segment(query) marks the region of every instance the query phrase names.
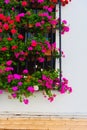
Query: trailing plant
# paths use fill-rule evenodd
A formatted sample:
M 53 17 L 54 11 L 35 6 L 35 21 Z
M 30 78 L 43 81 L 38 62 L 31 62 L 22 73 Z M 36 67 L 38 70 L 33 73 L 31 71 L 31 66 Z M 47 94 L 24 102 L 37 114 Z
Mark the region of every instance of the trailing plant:
M 68 80 L 62 76 L 62 80 L 60 82 L 60 70 L 55 70 L 54 64 L 50 63 L 53 62 L 57 59 L 56 58 L 62 57 L 60 56 L 65 57 L 64 53 L 62 51 L 60 54 L 60 48 L 57 48 L 54 40 L 52 40 L 51 36 L 55 34 L 55 30 L 60 28 L 59 27 L 59 18 L 55 19 L 55 8 L 56 4 L 60 1 L 54 0 L 0 0 L 0 94 L 4 93 L 4 91 L 10 93 L 10 98 L 17 98 L 22 102 L 23 102 L 28 105 L 29 101 L 28 97 L 34 95 L 35 92 L 41 91 L 46 98 L 51 102 L 53 101 L 57 94 L 53 94 L 53 90 L 55 90 L 62 94 L 68 92 L 72 92 L 72 88 L 68 86 Z M 65 34 L 64 33 L 69 31 L 69 27 L 67 26 L 67 22 L 66 20 L 62 20 L 61 27 L 61 34 Z M 62 5 L 64 5 L 68 2 L 64 3 L 63 2 L 65 1 L 61 1 Z

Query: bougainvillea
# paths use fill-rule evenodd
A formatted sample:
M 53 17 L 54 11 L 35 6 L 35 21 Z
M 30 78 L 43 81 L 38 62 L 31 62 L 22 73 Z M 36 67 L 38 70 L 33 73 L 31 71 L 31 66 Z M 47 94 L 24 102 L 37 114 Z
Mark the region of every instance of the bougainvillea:
M 53 91 L 51 90 L 56 90 L 60 93 L 62 94 L 68 91 L 68 92 L 72 92 L 72 88 L 68 86 L 68 80 L 62 76 L 61 86 L 60 84 L 60 80 L 59 76 L 60 70 L 55 70 L 55 68 L 54 67 L 50 65 L 52 61 L 61 56 L 65 57 L 64 53 L 62 52 L 60 56 L 60 48 L 56 48 L 56 44 L 49 36 L 52 31 L 54 35 L 55 29 L 59 29 L 59 18 L 55 19 L 55 5 L 59 2 L 56 0 L 29 0 L 31 1 L 24 0 L 0 0 L 0 94 L 3 94 L 4 91 L 8 92 L 11 94 L 11 98 L 17 98 L 21 101 L 22 101 L 26 104 L 30 103 L 29 102 L 28 97 L 32 95 L 36 92 L 38 91 L 42 91 L 45 98 L 46 96 L 50 102 L 52 102 L 56 96 L 56 95 L 52 93 Z M 61 34 L 65 34 L 64 33 L 69 31 L 69 27 L 67 26 L 67 22 L 66 20 L 62 20 L 61 27 Z M 61 2 L 63 6 L 69 2 L 70 1 L 64 0 L 61 1 Z M 45 68 L 44 66 L 45 63 Z

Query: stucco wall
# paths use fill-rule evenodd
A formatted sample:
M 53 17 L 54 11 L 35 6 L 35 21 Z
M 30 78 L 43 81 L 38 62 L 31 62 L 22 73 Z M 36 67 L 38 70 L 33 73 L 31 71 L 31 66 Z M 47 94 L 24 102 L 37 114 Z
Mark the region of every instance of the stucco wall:
M 86 24 L 87 16 L 86 18 L 87 6 L 87 0 L 82 0 L 76 1 L 78 0 L 72 0 L 72 2 L 67 6 L 63 8 L 62 9 L 62 19 L 67 19 L 71 29 L 69 30 L 71 31 L 63 36 L 62 37 L 62 47 L 66 55 L 66 58 L 62 60 L 63 64 L 62 67 L 64 76 L 68 78 L 69 79 L 70 87 L 71 85 L 73 89 L 73 93 L 69 95 L 68 94 L 62 95 L 58 94 L 58 95 L 53 103 L 49 103 L 46 99 L 44 99 L 41 93 L 36 93 L 36 97 L 31 97 L 30 100 L 30 104 L 28 105 L 24 105 L 23 103 L 19 103 L 19 101 L 15 100 L 8 100 L 6 92 L 4 95 L 0 95 L 0 113 L 26 113 L 40 115 L 87 115 L 87 100 L 86 102 L 87 96 L 87 80 L 86 82 L 87 74 L 87 62 L 86 58 L 87 54 L 87 33 Z M 58 39 L 58 31 L 56 36 L 56 39 Z

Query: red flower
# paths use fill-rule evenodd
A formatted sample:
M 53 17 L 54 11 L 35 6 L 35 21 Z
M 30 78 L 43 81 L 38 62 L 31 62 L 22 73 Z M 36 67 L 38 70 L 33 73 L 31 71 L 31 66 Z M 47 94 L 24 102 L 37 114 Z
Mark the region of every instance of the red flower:
M 8 24 L 14 24 L 14 20 L 7 21 L 10 23 Z
M 51 0 L 52 2 L 57 3 L 59 1 L 57 0 Z
M 10 16 L 7 16 L 6 19 L 8 21 L 10 21 Z
M 31 46 L 34 47 L 36 47 L 37 43 L 35 40 L 32 40 Z
M 22 1 L 22 6 L 25 7 L 28 5 L 27 1 Z
M 5 18 L 4 14 L 0 14 L 0 20 L 5 21 L 6 21 L 6 16 Z
M 0 33 L 2 33 L 2 29 L 0 29 Z
M 8 41 L 12 41 L 12 38 L 10 37 L 7 38 Z
M 11 28 L 11 33 L 14 34 L 18 31 L 17 30 L 13 28 L 12 30 Z
M 3 47 L 2 46 L 1 51 L 5 51 L 9 49 L 7 47 Z
M 16 22 L 20 22 L 20 16 L 16 16 L 15 18 Z
M 9 26 L 6 22 L 3 26 L 3 28 L 7 31 L 9 28 Z
M 11 49 L 14 50 L 18 48 L 18 46 L 17 45 L 13 45 Z
M 18 37 L 21 41 L 22 40 L 24 39 L 24 36 L 21 34 L 19 34 Z

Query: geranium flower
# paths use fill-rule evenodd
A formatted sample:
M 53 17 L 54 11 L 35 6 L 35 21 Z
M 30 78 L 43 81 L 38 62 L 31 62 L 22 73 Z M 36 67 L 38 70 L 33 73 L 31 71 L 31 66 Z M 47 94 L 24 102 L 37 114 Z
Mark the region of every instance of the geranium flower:
M 24 39 L 24 36 L 21 34 L 19 34 L 18 37 L 21 41 L 22 40 Z
M 23 69 L 23 74 L 28 74 L 28 70 L 26 68 L 24 71 Z
M 33 93 L 34 93 L 35 89 L 34 91 L 34 87 L 30 86 L 28 86 L 27 91 Z
M 22 77 L 21 75 L 17 74 L 13 74 L 14 79 L 20 80 Z
M 24 99 L 23 101 L 26 105 L 27 103 L 28 105 L 29 101 L 28 99 Z
M 18 91 L 18 86 L 13 86 L 12 89 L 14 91 Z
M 13 61 L 12 60 L 8 60 L 6 63 L 7 66 L 11 66 L 11 65 Z
M 10 0 L 4 0 L 5 4 L 9 4 L 10 2 Z
M 2 46 L 1 51 L 3 51 L 3 52 L 8 50 L 8 48 L 7 47 L 3 47 Z
M 31 45 L 32 47 L 36 47 L 37 43 L 35 40 L 32 40 Z
M 17 30 L 13 28 L 12 30 L 11 28 L 11 32 L 13 35 L 17 33 Z
M 28 5 L 27 1 L 22 1 L 21 5 L 24 7 L 26 7 Z
M 7 31 L 9 28 L 9 26 L 6 22 L 3 26 L 3 28 Z

